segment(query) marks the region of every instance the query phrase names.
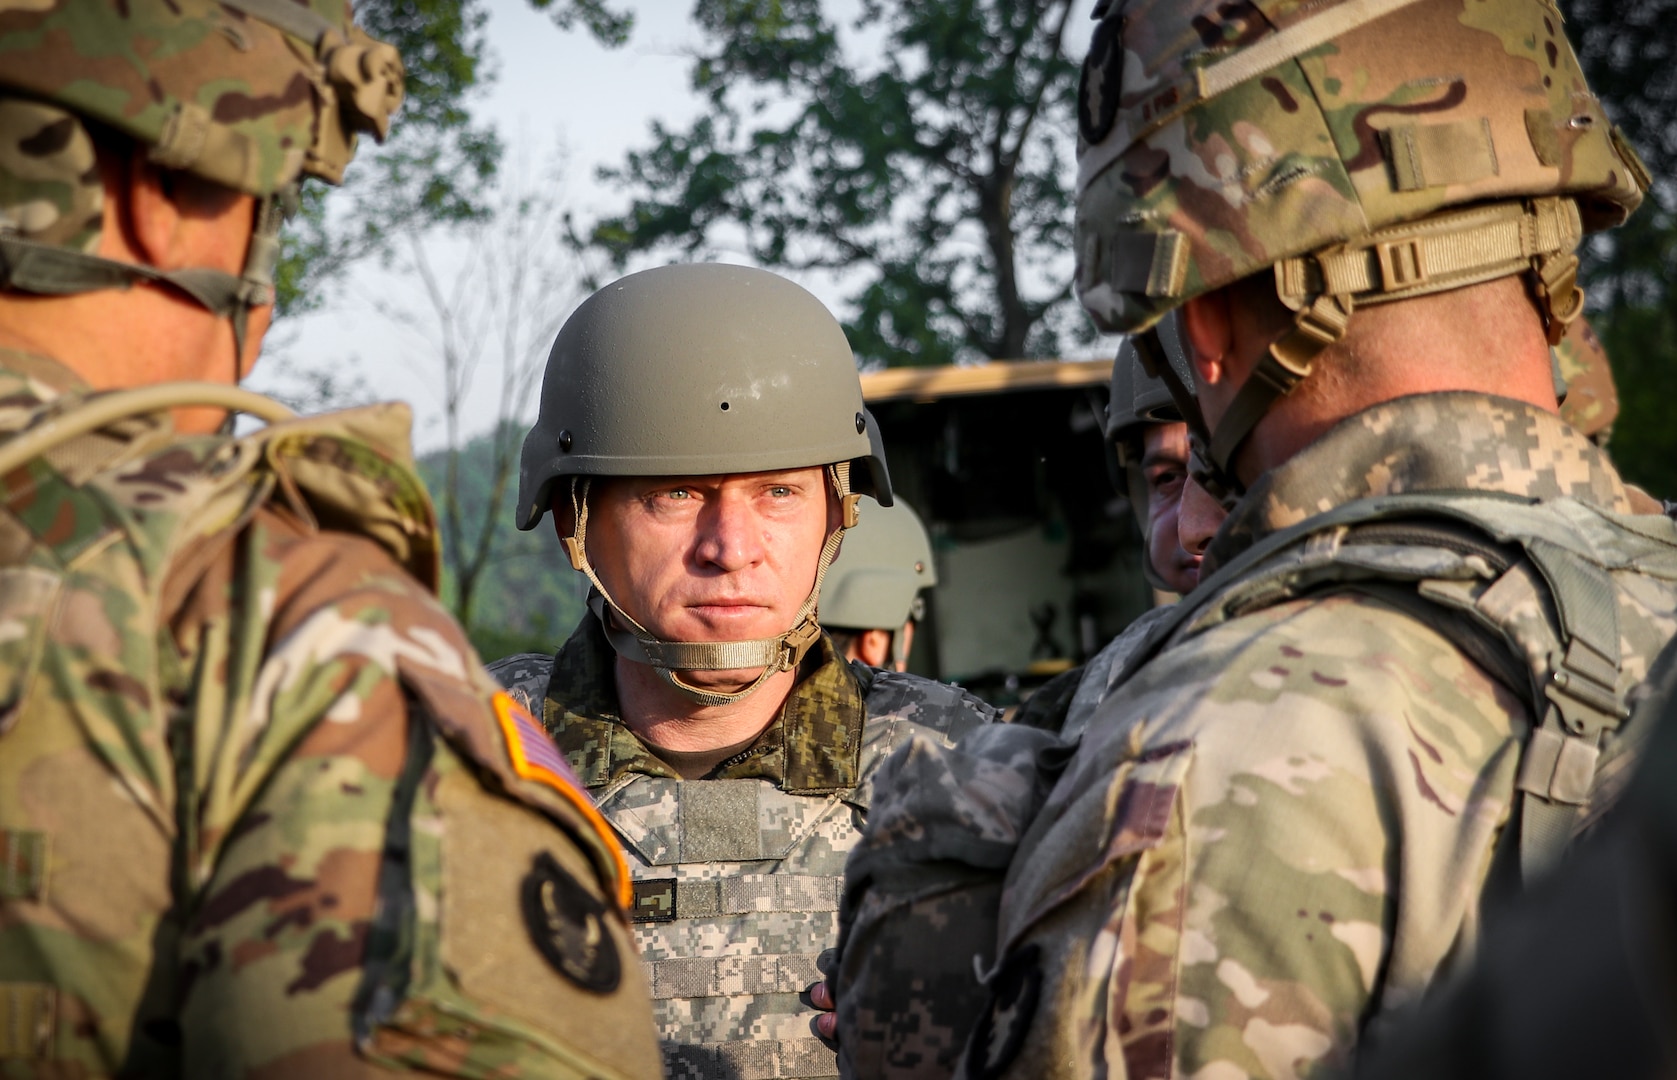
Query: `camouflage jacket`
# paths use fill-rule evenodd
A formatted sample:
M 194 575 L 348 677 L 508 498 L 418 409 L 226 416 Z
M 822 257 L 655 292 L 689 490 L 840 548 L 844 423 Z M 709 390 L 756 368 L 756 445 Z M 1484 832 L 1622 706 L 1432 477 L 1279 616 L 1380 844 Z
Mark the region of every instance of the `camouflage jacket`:
M 358 1075 L 390 1068 L 459 1076 L 654 1077 L 659 1069 L 643 977 L 630 959 L 621 852 L 530 719 L 484 673 L 458 628 L 420 582 L 436 581 L 436 535 L 429 502 L 408 464 L 406 409 L 390 406 L 276 424 L 247 439 L 176 436 L 161 415 L 133 416 L 55 446 L 0 479 L 0 1075 Z M 0 445 L 78 409 L 89 395 L 66 369 L 40 357 L 0 351 Z
M 883 762 L 876 776 L 872 813 L 847 863 L 835 981 L 838 987 L 841 1075 L 877 1079 L 950 1075 L 987 995 L 981 976 L 995 963 L 1001 889 L 1017 844 L 1040 809 L 1061 768 L 1133 652 L 1171 609 L 1162 606 L 1145 612 L 1086 663 L 1055 678 L 1035 692 L 1010 723 L 973 731 L 950 747 L 923 741 Z
M 490 666 L 514 697 L 541 707 L 544 723 L 627 846 L 634 883 L 636 938 L 648 968 L 668 1073 L 674 1079 L 836 1076 L 834 1053 L 814 1036 L 804 992 L 822 977 L 816 959 L 836 942 L 839 877 L 871 804 L 873 771 L 895 748 L 914 738 L 941 744 L 994 719 L 995 710 L 957 688 L 912 676 L 846 664 L 824 635 L 780 713 L 751 747 L 729 759 L 704 781 L 683 781 L 620 721 L 612 672 L 615 658 L 595 619 L 588 616 L 555 658 L 520 655 Z
M 1472 954 L 1488 878 L 1518 882 L 1526 829 L 1506 829 L 1517 803 L 1524 818 L 1586 823 L 1571 804 L 1614 784 L 1638 734 L 1618 727 L 1617 709 L 1677 624 L 1677 532 L 1666 519 L 1628 517 L 1625 488 L 1601 453 L 1546 412 L 1481 395 L 1438 394 L 1391 401 L 1346 420 L 1256 484 L 1214 542 L 1201 590 L 1163 619 L 1125 667 L 1017 848 L 1002 894 L 996 964 L 985 971 L 989 999 L 972 1030 L 963 1069 L 972 1076 L 1296 1076 L 1343 1063 L 1362 1031 Z

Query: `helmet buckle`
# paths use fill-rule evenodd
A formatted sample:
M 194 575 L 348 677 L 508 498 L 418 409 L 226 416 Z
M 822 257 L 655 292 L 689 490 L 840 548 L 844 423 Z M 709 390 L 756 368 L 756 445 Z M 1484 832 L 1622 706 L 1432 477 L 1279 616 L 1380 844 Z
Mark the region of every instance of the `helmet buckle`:
M 847 529 L 853 528 L 858 524 L 860 517 L 859 503 L 861 496 L 854 493 L 844 494 L 842 499 L 843 527 Z
M 585 571 L 587 566 L 585 549 L 581 541 L 575 536 L 562 537 L 562 543 L 573 568 L 578 571 Z
M 1424 262 L 1421 244 L 1413 237 L 1377 243 L 1375 251 L 1385 292 L 1394 292 L 1422 285 L 1429 281 L 1429 275 Z

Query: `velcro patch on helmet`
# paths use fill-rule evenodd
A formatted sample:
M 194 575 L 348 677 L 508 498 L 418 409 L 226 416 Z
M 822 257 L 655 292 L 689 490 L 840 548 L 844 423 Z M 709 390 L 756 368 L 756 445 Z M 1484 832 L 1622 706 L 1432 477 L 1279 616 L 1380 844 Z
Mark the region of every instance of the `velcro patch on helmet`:
M 1124 57 L 1121 18 L 1107 18 L 1098 25 L 1093 35 L 1089 52 L 1084 60 L 1078 94 L 1078 122 L 1081 135 L 1090 144 L 1100 143 L 1111 132 L 1119 105 Z

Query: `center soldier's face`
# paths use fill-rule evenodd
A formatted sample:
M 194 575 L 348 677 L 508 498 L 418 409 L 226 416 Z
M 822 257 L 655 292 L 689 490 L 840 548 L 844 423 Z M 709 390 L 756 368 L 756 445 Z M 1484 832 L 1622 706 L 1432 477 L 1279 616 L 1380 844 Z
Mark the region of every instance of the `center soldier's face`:
M 773 637 L 787 631 L 812 587 L 825 538 L 840 523 L 840 507 L 820 466 L 793 470 L 703 477 L 619 478 L 597 483 L 590 495 L 588 552 L 601 579 L 618 605 L 658 638 L 671 641 L 729 641 Z

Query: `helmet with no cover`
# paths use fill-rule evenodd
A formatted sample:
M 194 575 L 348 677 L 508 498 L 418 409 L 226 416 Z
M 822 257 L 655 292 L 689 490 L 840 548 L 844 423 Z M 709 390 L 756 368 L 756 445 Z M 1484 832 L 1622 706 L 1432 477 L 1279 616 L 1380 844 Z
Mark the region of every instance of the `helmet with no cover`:
M 843 545 L 827 576 L 818 616 L 823 627 L 851 630 L 879 629 L 896 631 L 915 614 L 920 591 L 938 583 L 929 536 L 916 512 L 900 499 L 892 506 L 863 506 L 857 525 L 847 531 Z
M 629 275 L 597 291 L 564 323 L 550 353 L 541 393 L 539 417 L 523 443 L 517 524 L 525 530 L 535 527 L 552 502 L 555 482 L 563 477 L 716 475 L 852 463 L 853 488 L 890 505 L 890 484 L 877 428 L 864 407 L 853 356 L 840 324 L 817 298 L 791 281 L 763 270 L 733 265 L 670 265 Z
M 587 575 L 594 588 L 589 604 L 619 656 L 652 666 L 666 683 L 700 705 L 728 705 L 752 693 L 777 671 L 791 670 L 820 637 L 815 608 L 844 531 L 855 524 L 859 492 L 891 505 L 890 485 L 878 429 L 863 405 L 859 377 L 843 330 L 822 303 L 801 287 L 775 274 L 739 265 L 671 265 L 630 275 L 600 289 L 573 313 L 556 336 L 544 377 L 538 419 L 523 443 L 516 524 L 533 529 L 559 494 L 570 498 L 573 531 L 563 542 L 573 567 Z M 740 641 L 672 642 L 659 639 L 614 601 L 587 555 L 588 487 L 594 478 L 709 476 L 797 469 L 823 466 L 845 512 L 840 526 L 825 541 L 813 585 L 789 629 L 773 638 Z M 738 691 L 706 691 L 680 678 L 677 671 L 762 669 L 757 679 Z

